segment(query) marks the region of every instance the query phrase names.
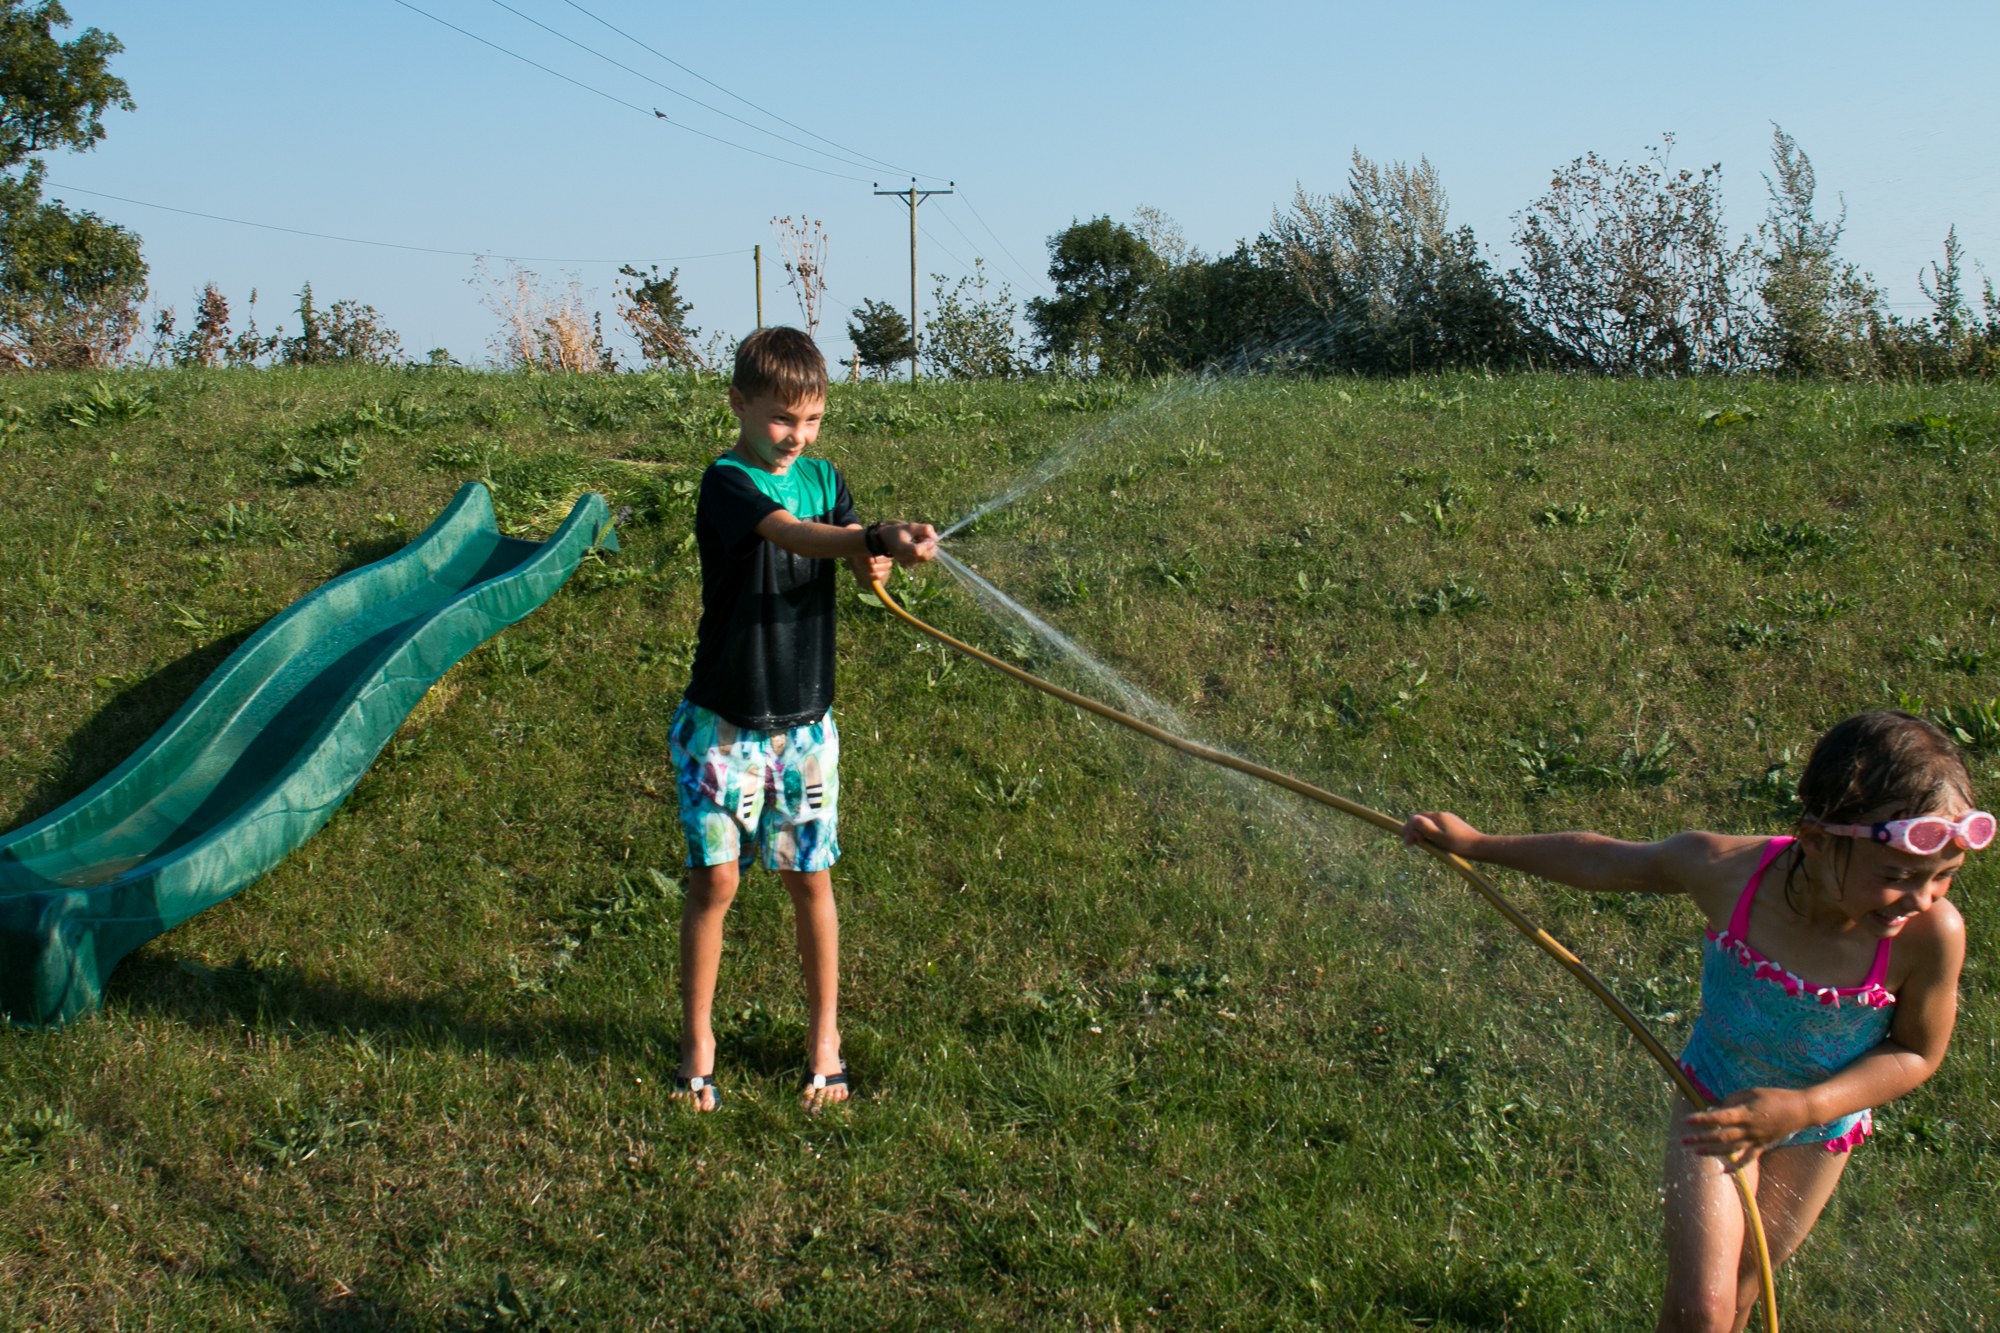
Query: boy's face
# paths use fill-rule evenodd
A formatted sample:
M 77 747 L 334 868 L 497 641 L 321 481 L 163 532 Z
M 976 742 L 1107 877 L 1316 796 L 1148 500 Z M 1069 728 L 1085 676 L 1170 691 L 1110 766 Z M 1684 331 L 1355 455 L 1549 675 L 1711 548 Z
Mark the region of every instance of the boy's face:
M 780 476 L 815 442 L 827 404 L 823 395 L 787 404 L 765 394 L 747 398 L 733 385 L 729 391 L 729 407 L 742 423 L 736 452 L 744 461 Z

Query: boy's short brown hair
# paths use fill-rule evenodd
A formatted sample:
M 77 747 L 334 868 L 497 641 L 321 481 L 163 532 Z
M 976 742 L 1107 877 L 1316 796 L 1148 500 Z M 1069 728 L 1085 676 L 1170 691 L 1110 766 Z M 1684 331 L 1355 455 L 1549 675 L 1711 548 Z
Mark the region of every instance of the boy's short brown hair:
M 788 407 L 828 395 L 827 363 L 807 333 L 788 326 L 771 326 L 760 329 L 742 340 L 736 351 L 732 384 L 745 398 L 768 396 Z

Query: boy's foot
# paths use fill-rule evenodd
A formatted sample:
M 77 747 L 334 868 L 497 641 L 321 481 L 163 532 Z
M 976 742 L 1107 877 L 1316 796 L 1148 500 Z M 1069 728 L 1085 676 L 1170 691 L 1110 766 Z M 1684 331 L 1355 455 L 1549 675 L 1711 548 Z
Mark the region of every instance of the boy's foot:
M 704 1113 L 718 1109 L 720 1092 L 711 1075 L 682 1076 L 677 1074 L 673 1080 L 674 1088 L 670 1096 L 673 1100 L 684 1101 L 690 1110 Z
M 801 1095 L 801 1107 L 808 1114 L 817 1114 L 829 1106 L 848 1100 L 850 1093 L 848 1074 L 843 1064 L 838 1072 L 831 1074 L 810 1074 L 803 1084 Z

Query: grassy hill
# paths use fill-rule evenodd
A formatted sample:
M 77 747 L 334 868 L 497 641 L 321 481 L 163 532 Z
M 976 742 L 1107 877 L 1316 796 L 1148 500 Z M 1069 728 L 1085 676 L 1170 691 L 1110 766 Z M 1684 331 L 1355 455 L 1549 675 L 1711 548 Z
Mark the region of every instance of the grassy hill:
M 842 604 L 844 1030 L 862 1098 L 816 1122 L 795 1109 L 803 1011 L 783 890 L 759 873 L 737 899 L 719 999 L 725 1111 L 697 1119 L 666 1101 L 678 1027 L 673 956 L 682 856 L 664 726 L 684 682 L 696 608 L 691 489 L 730 431 L 715 381 L 534 379 L 450 371 L 267 371 L 16 378 L 0 390 L 0 820 L 24 822 L 84 789 L 145 739 L 254 626 L 325 579 L 399 547 L 469 478 L 488 477 L 514 531 L 547 531 L 584 487 L 634 507 L 623 549 L 449 674 L 322 834 L 261 882 L 131 957 L 98 1016 L 59 1033 L 0 1036 L 0 1323 L 12 1327 L 504 1328 L 1648 1329 L 1661 1263 L 1655 1196 L 1662 1082 L 1620 1028 L 1459 886 L 1365 833 L 1183 763 L 933 649 L 858 600 Z M 1845 712 L 1900 700 L 1965 728 L 1978 777 L 2000 791 L 2000 578 L 2000 395 L 1988 388 L 1470 378 L 1118 388 L 1048 384 L 837 388 L 824 443 L 867 515 L 952 519 L 1067 448 L 1076 465 L 977 523 L 951 549 L 1216 741 L 1391 811 L 1449 806 L 1492 828 L 1780 830 L 1804 746 Z M 1818 1231 L 1780 1283 L 1796 1328 L 1985 1329 L 1999 1313 L 2000 1156 L 1990 859 L 1975 856 L 1957 891 L 1973 933 L 1959 1031 L 1942 1074 L 1882 1114 Z M 1686 903 L 1582 896 L 1516 879 L 1507 886 L 1678 1046 L 1696 996 L 1698 920 Z M 931 571 L 905 590 L 939 624 L 1075 682 L 1074 664 Z

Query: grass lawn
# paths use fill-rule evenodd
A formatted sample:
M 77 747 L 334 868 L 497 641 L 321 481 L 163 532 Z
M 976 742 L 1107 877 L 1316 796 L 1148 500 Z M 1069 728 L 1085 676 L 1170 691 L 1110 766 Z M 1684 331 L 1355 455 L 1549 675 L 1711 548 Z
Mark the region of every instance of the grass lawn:
M 0 1326 L 12 1328 L 476 1328 L 1649 1329 L 1662 1265 L 1655 1192 L 1665 1085 L 1620 1027 L 1461 886 L 1367 832 L 1170 756 L 936 649 L 844 594 L 841 657 L 845 1039 L 861 1097 L 818 1121 L 796 1110 L 804 1014 L 783 889 L 760 871 L 737 898 L 718 1000 L 724 1111 L 696 1118 L 670 1104 L 681 848 L 664 727 L 684 681 L 697 607 L 691 490 L 731 431 L 715 381 L 537 379 L 453 371 L 271 371 L 14 378 L 0 410 L 0 819 L 18 825 L 82 791 L 145 739 L 258 623 L 331 576 L 397 549 L 469 478 L 490 477 L 507 526 L 545 533 L 585 487 L 634 507 L 623 547 L 444 678 L 325 831 L 256 885 L 135 953 L 111 980 L 103 1013 L 61 1031 L 0 1034 Z M 1804 747 L 1844 713 L 1900 701 L 1964 728 L 1977 778 L 2000 792 L 1999 393 L 1990 388 L 1475 378 L 1247 383 L 1170 390 L 1050 384 L 837 387 L 823 444 L 868 516 L 953 519 L 1079 439 L 1075 465 L 955 538 L 953 551 L 1218 743 L 1395 813 L 1444 805 L 1494 829 L 1781 831 Z M 1932 1083 L 1886 1110 L 1779 1293 L 1789 1326 L 1813 1331 L 2000 1327 L 2000 1114 L 1991 858 L 1974 856 L 1958 888 L 1972 939 L 1952 1057 Z M 1678 1048 L 1695 1002 L 1700 922 L 1686 903 L 1582 895 L 1505 876 L 1502 881 Z M 932 570 L 902 586 L 927 619 L 1078 685 L 1072 664 Z

